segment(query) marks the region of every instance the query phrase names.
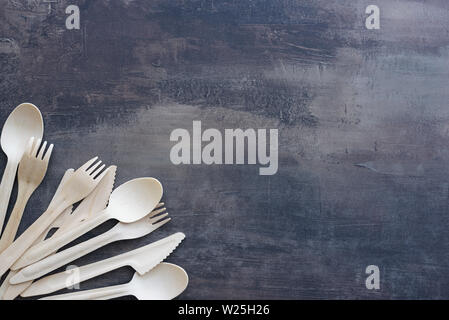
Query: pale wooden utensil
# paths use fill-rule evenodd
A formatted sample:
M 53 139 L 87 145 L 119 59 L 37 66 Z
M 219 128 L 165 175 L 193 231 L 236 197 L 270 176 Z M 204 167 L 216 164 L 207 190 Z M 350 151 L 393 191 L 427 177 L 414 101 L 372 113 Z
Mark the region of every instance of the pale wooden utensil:
M 0 233 L 3 226 L 4 221 L 19 162 L 27 147 L 28 142 L 31 137 L 35 137 L 37 139 L 41 139 L 43 135 L 43 121 L 42 116 L 38 108 L 32 104 L 28 103 L 23 103 L 16 107 L 7 119 L 3 127 L 0 141 L 2 149 L 8 158 L 6 167 L 4 171 L 0 187 Z
M 0 240 L 0 253 L 5 250 L 8 246 L 12 244 L 16 236 L 25 207 L 29 199 L 33 193 L 41 183 L 46 173 L 48 165 L 53 149 L 53 143 L 46 151 L 47 142 L 45 141 L 41 147 L 41 138 L 36 141 L 33 136 L 29 142 L 28 148 L 23 155 L 19 165 L 18 174 L 18 192 L 16 202 L 12 211 L 10 217 Z
M 67 230 L 85 220 L 93 216 L 106 208 L 113 189 L 117 167 L 115 166 L 108 166 L 106 174 L 91 193 L 77 206 L 72 215 L 68 216 L 62 220 L 58 229 L 53 236 L 57 236 Z
M 142 237 L 152 232 L 168 222 L 170 218 L 165 219 L 168 213 L 162 214 L 155 217 L 154 216 L 163 212 L 165 208 L 154 210 L 151 214 L 133 223 L 124 223 L 120 222 L 114 227 L 108 231 L 96 237 L 90 239 L 84 242 L 57 253 L 26 267 L 16 274 L 12 281 L 21 282 L 33 280 L 41 277 L 48 273 L 108 244 L 116 241 L 134 239 Z
M 163 191 L 162 185 L 157 179 L 151 178 L 139 178 L 126 182 L 114 190 L 111 195 L 108 207 L 103 211 L 97 214 L 92 218 L 85 221 L 65 231 L 58 236 L 53 237 L 31 248 L 17 261 L 12 268 L 14 270 L 20 269 L 24 267 L 40 260 L 89 231 L 103 223 L 111 219 L 115 219 L 125 223 L 129 223 L 134 222 L 144 217 L 156 207 L 162 197 Z
M 111 258 L 77 268 L 77 278 L 65 272 L 57 273 L 41 279 L 35 282 L 25 291 L 20 295 L 25 297 L 48 294 L 63 289 L 67 286 L 71 286 L 125 266 L 132 266 L 138 273 L 142 275 L 149 271 L 165 259 L 182 241 L 185 237 L 184 233 L 179 232 L 150 244 Z
M 17 272 L 12 270 L 10 270 L 9 274 L 5 279 L 0 287 L 0 300 L 12 300 L 14 299 L 27 288 L 31 285 L 31 281 L 23 283 L 17 285 L 13 285 L 9 283 L 9 279 L 13 277 Z M 36 243 L 44 240 L 51 229 L 58 226 L 58 222 L 61 216 L 70 215 L 72 210 L 72 206 L 68 207 L 52 224 L 35 242 Z M 75 169 L 68 169 L 61 180 L 53 198 L 52 201 L 56 198 L 59 193 L 61 188 L 64 183 L 73 173 Z
M 101 162 L 95 163 L 97 156 L 85 164 L 73 173 L 73 175 L 64 184 L 58 197 L 38 219 L 17 239 L 5 250 L 0 255 L 0 276 L 4 274 L 24 253 L 65 209 L 70 206 L 86 197 L 96 186 L 107 171 L 101 173 L 105 165 L 100 166 Z
M 67 294 L 58 295 L 42 298 L 39 300 L 98 300 L 111 299 L 130 295 L 134 296 L 140 300 L 172 300 L 181 294 L 187 287 L 189 279 L 185 270 L 177 265 L 162 262 L 147 273 L 143 275 L 135 273 L 133 278 L 130 282 L 126 284 L 90 290 L 81 291 Z
M 41 236 L 34 244 L 40 243 L 40 242 L 45 240 L 50 230 L 54 228 L 59 228 L 53 235 L 53 236 L 78 223 L 92 216 L 105 208 L 107 204 L 114 185 L 116 170 L 116 166 L 109 166 L 106 174 L 91 193 L 77 206 L 76 210 L 72 214 L 72 207 L 70 207 L 63 212 Z M 10 284 L 9 281 L 17 272 L 11 270 L 2 286 L 6 286 L 4 294 L 0 294 L 0 299 L 9 300 L 13 300 L 18 296 L 32 284 L 32 280 L 15 285 Z M 74 171 L 73 169 L 68 169 L 65 174 L 53 198 L 54 200 L 59 193 L 62 185 L 72 175 Z
M 73 206 L 70 206 L 60 214 L 45 231 L 41 235 L 34 243 L 38 243 L 46 239 L 50 230 L 54 229 L 55 228 L 60 228 L 64 223 L 65 219 L 67 219 L 71 216 L 72 212 Z M 62 186 L 73 174 L 75 170 L 71 168 L 66 170 L 58 186 L 56 191 L 51 200 L 50 203 L 54 202 L 57 198 L 62 188 Z

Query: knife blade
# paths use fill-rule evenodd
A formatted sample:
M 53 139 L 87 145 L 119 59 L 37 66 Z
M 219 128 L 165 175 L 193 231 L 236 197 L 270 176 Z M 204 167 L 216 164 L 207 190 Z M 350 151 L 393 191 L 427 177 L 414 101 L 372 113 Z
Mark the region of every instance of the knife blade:
M 48 276 L 35 282 L 25 291 L 20 296 L 27 297 L 48 294 L 65 288 L 98 276 L 124 266 L 132 266 L 138 273 L 142 275 L 149 271 L 169 256 L 183 240 L 186 237 L 184 233 L 179 232 L 150 244 L 120 255 L 84 266 L 77 269 L 75 278 L 72 274 L 66 272 L 62 272 Z
M 59 229 L 55 234 L 60 233 L 74 225 L 88 218 L 105 209 L 107 205 L 114 186 L 115 179 L 117 167 L 115 166 L 111 166 L 107 169 L 107 173 L 102 179 L 92 193 L 87 196 L 78 206 L 74 211 L 70 217 L 65 220 L 62 225 Z

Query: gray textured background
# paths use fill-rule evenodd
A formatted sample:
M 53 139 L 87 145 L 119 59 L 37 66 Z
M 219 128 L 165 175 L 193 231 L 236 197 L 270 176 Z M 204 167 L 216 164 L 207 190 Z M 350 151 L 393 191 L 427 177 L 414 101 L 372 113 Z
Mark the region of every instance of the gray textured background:
M 47 177 L 29 203 L 21 229 L 30 224 L 47 205 L 65 169 L 78 166 L 96 154 L 107 163 L 118 165 L 117 185 L 137 176 L 159 177 L 165 188 L 164 200 L 173 219 L 168 226 L 143 239 L 112 244 L 75 262 L 79 265 L 128 250 L 181 230 L 188 237 L 168 260 L 184 267 L 190 275 L 190 284 L 182 299 L 242 298 L 305 299 L 344 298 L 449 298 L 449 182 L 449 89 L 449 3 L 445 0 L 418 1 L 350 0 L 159 1 L 137 0 L 58 1 L 50 14 L 42 1 L 0 0 L 0 123 L 18 103 L 29 101 L 41 108 L 45 123 L 45 138 L 57 145 Z M 191 128 L 193 120 L 202 120 L 204 128 L 279 128 L 279 172 L 273 176 L 258 176 L 258 166 L 174 166 L 169 162 L 170 132 L 176 128 Z M 82 284 L 82 289 L 130 280 L 133 270 L 124 268 Z M 81 11 L 81 31 L 66 31 L 64 10 L 68 4 L 79 4 Z M 365 289 L 365 266 L 376 263 L 381 269 L 381 290 L 376 292 Z M 365 7 L 376 3 L 381 9 L 381 30 L 365 30 Z M 1 154 L 0 167 L 5 167 L 5 155 Z

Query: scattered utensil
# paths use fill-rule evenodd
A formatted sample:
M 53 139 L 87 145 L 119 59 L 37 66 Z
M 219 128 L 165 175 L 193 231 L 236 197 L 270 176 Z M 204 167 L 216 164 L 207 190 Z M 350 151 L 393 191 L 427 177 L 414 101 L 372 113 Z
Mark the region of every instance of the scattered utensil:
M 48 273 L 106 245 L 116 241 L 134 239 L 142 237 L 152 232 L 168 222 L 171 218 L 165 218 L 169 213 L 158 215 L 167 209 L 163 208 L 154 211 L 149 215 L 133 223 L 124 223 L 120 222 L 114 227 L 107 232 L 79 244 L 57 253 L 26 267 L 19 272 L 13 279 L 13 281 L 23 282 L 36 279 L 43 276 Z
M 9 284 L 9 279 L 13 277 L 17 272 L 17 271 L 10 270 L 10 271 L 0 287 L 0 300 L 13 300 L 18 296 L 27 288 L 31 285 L 32 281 L 27 282 L 15 285 Z M 57 189 L 51 201 L 52 203 L 60 192 L 62 186 L 73 173 L 75 169 L 68 169 L 65 173 L 59 184 Z M 47 236 L 49 231 L 54 228 L 58 226 L 59 216 L 35 242 L 36 243 L 44 240 Z M 60 216 L 70 215 L 73 206 L 69 206 Z
M 55 228 L 59 228 L 63 225 L 64 221 L 70 217 L 72 213 L 73 206 L 70 206 L 59 215 L 46 230 L 41 235 L 36 241 L 35 243 L 38 243 L 46 239 L 50 230 L 54 229 Z M 71 168 L 71 169 L 66 170 L 64 174 L 50 203 L 54 202 L 57 198 L 62 188 L 62 185 L 67 181 L 70 176 L 72 176 L 75 170 Z
M 107 208 L 93 217 L 65 231 L 58 236 L 55 236 L 29 249 L 12 268 L 14 270 L 20 269 L 40 260 L 89 231 L 112 218 L 124 223 L 131 223 L 143 218 L 156 207 L 162 197 L 163 190 L 162 186 L 158 180 L 153 178 L 139 178 L 126 182 L 113 191 L 110 197 L 109 204 Z
M 10 284 L 9 280 L 16 274 L 21 270 L 14 271 L 12 269 L 2 284 L 0 288 L 0 300 L 13 300 L 17 297 L 29 287 L 33 282 L 33 280 L 20 283 L 14 285 Z M 43 235 L 43 239 L 40 239 L 34 243 L 38 243 L 47 237 L 48 231 L 59 226 L 53 224 Z M 70 216 L 71 214 L 71 207 L 64 211 L 61 215 L 65 215 Z M 165 205 L 162 201 L 156 207 L 155 211 Z M 102 179 L 104 180 L 108 175 L 107 175 Z M 84 200 L 83 201 L 87 200 L 87 198 Z M 159 227 L 163 225 L 161 224 Z
M 95 188 L 93 192 L 88 195 L 78 206 L 72 214 L 72 206 L 66 209 L 41 236 L 34 244 L 40 243 L 46 239 L 50 230 L 57 228 L 57 231 L 52 235 L 54 236 L 61 232 L 65 229 L 88 218 L 94 213 L 103 210 L 106 206 L 114 185 L 116 170 L 116 166 L 109 166 L 106 174 L 101 180 Z M 33 281 L 29 281 L 14 285 L 10 284 L 9 281 L 19 270 L 15 271 L 11 270 L 4 282 L 0 288 L 0 299 L 7 300 L 13 300 L 29 287 Z M 75 169 L 68 169 L 65 173 L 55 194 L 52 201 L 57 197 L 61 189 L 61 187 L 73 173 Z M 2 287 L 4 291 L 2 295 Z
M 23 155 L 18 168 L 18 192 L 16 202 L 12 211 L 10 217 L 0 240 L 0 253 L 13 243 L 17 233 L 24 210 L 29 199 L 34 192 L 41 183 L 46 173 L 48 165 L 53 149 L 53 145 L 52 143 L 46 151 L 47 142 L 46 141 L 41 145 L 41 138 L 36 141 L 33 136 L 29 142 L 28 148 Z
M 130 282 L 126 284 L 102 288 L 46 297 L 39 300 L 99 300 L 110 299 L 130 295 L 134 296 L 140 300 L 171 300 L 180 295 L 186 289 L 189 280 L 186 271 L 182 268 L 174 264 L 162 262 L 146 274 L 142 275 L 136 272 Z
M 96 186 L 106 173 L 107 171 L 101 173 L 105 166 L 103 164 L 100 168 L 101 161 L 96 163 L 97 157 L 89 161 L 73 173 L 73 174 L 63 185 L 59 195 L 55 200 L 41 216 L 17 239 L 5 250 L 0 255 L 0 276 L 4 274 L 24 253 L 65 209 L 70 206 L 86 197 Z
M 66 216 L 66 218 L 62 220 L 58 229 L 54 234 L 53 237 L 57 236 L 66 230 L 93 216 L 106 208 L 113 189 L 117 167 L 115 166 L 108 166 L 106 174 L 91 193 L 81 202 L 73 212 L 72 215 Z
M 106 174 L 101 180 L 95 188 L 93 192 L 88 195 L 78 206 L 72 214 L 72 207 L 67 208 L 52 224 L 41 236 L 34 244 L 40 243 L 46 239 L 48 234 L 52 229 L 57 228 L 57 231 L 52 235 L 54 236 L 61 232 L 65 229 L 88 218 L 94 213 L 96 213 L 102 210 L 106 207 L 114 185 L 116 170 L 116 166 L 109 166 Z M 0 288 L 0 299 L 9 300 L 13 300 L 18 296 L 32 284 L 32 281 L 29 281 L 15 285 L 10 284 L 9 281 L 19 271 L 11 271 Z M 52 201 L 58 196 L 62 186 L 73 173 L 75 169 L 68 169 L 65 173 L 53 198 Z M 1 294 L 3 287 L 4 293 Z
M 12 269 L 0 288 L 0 300 L 13 299 L 18 295 L 29 296 L 44 291 L 54 292 L 59 287 L 78 283 L 123 266 L 130 265 L 137 271 L 132 281 L 124 285 L 87 291 L 78 293 L 93 299 L 107 299 L 132 294 L 141 299 L 172 299 L 185 290 L 188 282 L 188 276 L 182 268 L 171 264 L 160 264 L 179 244 L 186 236 L 182 233 L 177 233 L 153 243 L 123 254 L 78 268 L 80 275 L 75 282 L 68 284 L 65 272 L 52 275 L 33 283 L 33 280 L 63 265 L 112 242 L 127 239 L 134 239 L 148 234 L 170 221 L 160 200 L 162 196 L 162 186 L 158 180 L 151 178 L 136 179 L 122 185 L 111 194 L 115 177 L 116 167 L 105 168 L 97 158 L 92 159 L 75 171 L 71 169 L 67 170 L 55 194 L 46 211 L 21 235 L 14 241 L 26 204 L 45 176 L 53 148 L 52 144 L 47 150 L 47 141 L 42 144 L 43 126 L 42 116 L 38 108 L 32 104 L 24 103 L 16 107 L 5 122 L 0 139 L 0 144 L 8 159 L 0 185 L 0 232 L 3 225 L 18 167 L 18 196 L 6 228 L 0 239 L 0 276 Z M 118 220 L 117 225 L 107 232 L 85 242 L 55 254 L 59 248 L 110 219 Z M 72 204 L 84 199 L 73 213 Z M 50 231 L 56 228 L 56 232 L 48 238 Z M 110 205 L 105 208 L 110 194 Z M 152 286 L 151 290 L 147 290 L 147 286 Z
M 25 291 L 21 295 L 25 297 L 48 294 L 65 288 L 68 285 L 73 285 L 87 280 L 125 266 L 132 266 L 141 276 L 149 271 L 165 259 L 182 241 L 186 236 L 179 232 L 150 244 L 117 256 L 77 268 L 77 278 L 73 277 L 65 272 L 57 273 L 41 279 L 35 282 Z M 68 277 L 74 278 L 69 282 Z
M 3 127 L 0 141 L 2 149 L 7 156 L 8 160 L 5 168 L 0 186 L 0 233 L 3 225 L 16 174 L 18 165 L 27 147 L 28 142 L 31 137 L 35 137 L 37 139 L 41 139 L 43 135 L 43 121 L 42 116 L 38 108 L 32 104 L 28 103 L 23 103 L 16 107 L 7 119 Z

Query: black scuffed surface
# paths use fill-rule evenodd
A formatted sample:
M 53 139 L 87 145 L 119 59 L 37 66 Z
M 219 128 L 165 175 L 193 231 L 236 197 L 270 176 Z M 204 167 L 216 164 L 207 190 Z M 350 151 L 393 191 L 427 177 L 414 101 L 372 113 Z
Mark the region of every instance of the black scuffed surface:
M 29 202 L 21 228 L 22 232 L 46 207 L 64 171 L 98 155 L 105 163 L 118 165 L 117 185 L 136 177 L 155 176 L 164 184 L 164 200 L 173 221 L 144 239 L 114 243 L 73 263 L 80 265 L 120 253 L 182 230 L 188 237 L 167 260 L 185 267 L 191 282 L 182 299 L 257 299 L 449 298 L 448 173 L 448 110 L 449 43 L 448 28 L 449 8 L 446 1 L 374 1 L 381 9 L 381 31 L 364 29 L 366 1 L 105 1 L 59 1 L 48 15 L 48 5 L 35 1 L 1 1 L 0 9 L 0 124 L 17 104 L 27 101 L 36 104 L 44 114 L 46 139 L 56 146 L 46 179 Z M 279 170 L 276 176 L 258 176 L 258 166 L 173 166 L 169 159 L 171 131 L 177 128 L 191 129 L 193 120 L 201 120 L 204 128 L 279 128 Z M 127 282 L 134 271 L 124 268 L 82 284 L 81 289 Z M 65 30 L 65 7 L 77 3 L 81 9 L 81 31 Z M 376 292 L 365 289 L 365 268 L 372 263 L 381 269 L 381 290 Z M 4 167 L 7 157 L 0 155 L 0 168 Z

